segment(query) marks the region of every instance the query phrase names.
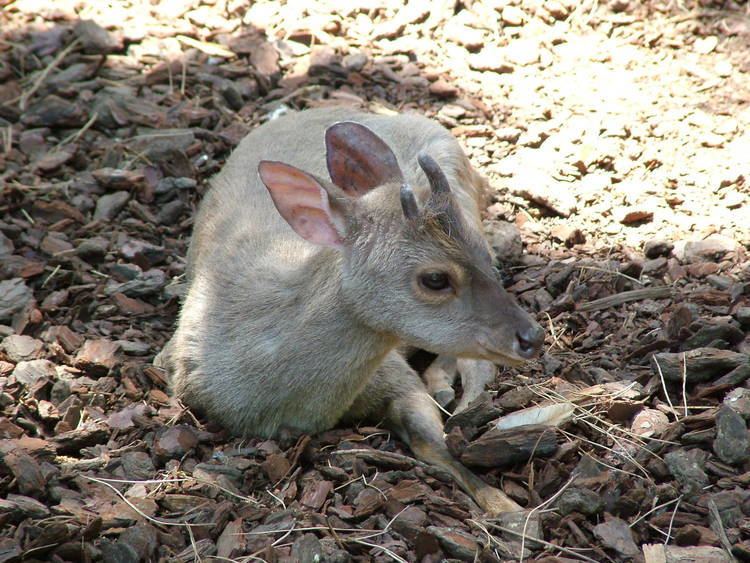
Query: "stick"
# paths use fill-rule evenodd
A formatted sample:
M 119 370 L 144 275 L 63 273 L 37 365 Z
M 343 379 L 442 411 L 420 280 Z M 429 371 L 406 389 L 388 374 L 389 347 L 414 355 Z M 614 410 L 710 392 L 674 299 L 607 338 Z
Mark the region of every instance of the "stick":
M 674 522 L 680 503 L 682 499 L 682 496 L 678 498 L 670 520 L 666 538 L 664 542 L 665 547 L 668 544 L 671 538 L 671 534 Z
M 407 456 L 393 452 L 383 452 L 378 450 L 364 449 L 353 449 L 349 450 L 334 450 L 330 455 L 353 455 L 358 457 L 367 462 L 379 465 L 383 464 L 388 465 L 406 467 L 415 467 L 413 466 L 427 467 L 428 464 Z
M 104 480 L 85 475 L 81 475 L 81 477 L 105 486 L 112 490 L 124 502 L 134 511 L 139 515 L 150 522 L 158 525 L 169 526 L 187 526 L 185 527 L 216 526 L 215 522 L 193 524 L 185 522 L 175 521 L 170 521 L 152 517 L 142 511 L 125 497 L 119 490 L 109 483 Z
M 70 142 L 74 142 L 78 140 L 95 122 L 98 117 L 98 112 L 95 111 L 90 118 L 84 125 L 83 127 L 74 133 L 73 133 L 61 141 L 55 148 L 56 149 L 61 147 L 65 145 Z
M 551 497 L 536 507 L 535 507 L 529 511 L 525 519 L 522 531 L 521 538 L 520 559 L 520 563 L 523 563 L 524 557 L 525 544 L 527 536 L 527 527 L 533 513 L 543 508 L 551 503 L 555 500 L 577 479 L 578 475 L 575 472 L 566 483 Z
M 686 417 L 689 415 L 688 408 L 686 390 L 686 355 L 687 354 L 683 353 L 682 358 L 683 362 L 682 363 L 682 392 L 684 411 L 684 416 Z
M 665 396 L 673 415 L 675 416 L 675 420 L 679 420 L 678 415 L 672 403 L 668 392 L 663 374 L 662 369 L 655 355 L 653 357 L 659 376 L 661 383 Z
M 650 288 L 637 289 L 620 293 L 578 305 L 575 310 L 582 312 L 587 312 L 600 310 L 620 305 L 625 303 L 647 299 L 661 299 L 671 297 L 671 287 L 654 287 Z
M 590 558 L 572 549 L 550 543 L 545 540 L 534 537 L 534 541 L 553 550 L 557 550 L 591 563 L 597 563 L 595 559 Z M 522 533 L 487 521 L 487 526 L 518 537 L 523 537 Z
M 65 57 L 80 43 L 79 39 L 76 39 L 58 54 L 36 78 L 31 88 L 20 96 L 19 108 L 22 112 L 26 109 L 26 105 L 29 99 L 40 87 L 51 71 L 58 66 Z
M 718 508 L 714 500 L 710 499 L 708 502 L 709 514 L 709 526 L 717 535 L 723 548 L 725 549 L 729 556 L 733 558 L 732 549 L 732 545 L 725 531 Z

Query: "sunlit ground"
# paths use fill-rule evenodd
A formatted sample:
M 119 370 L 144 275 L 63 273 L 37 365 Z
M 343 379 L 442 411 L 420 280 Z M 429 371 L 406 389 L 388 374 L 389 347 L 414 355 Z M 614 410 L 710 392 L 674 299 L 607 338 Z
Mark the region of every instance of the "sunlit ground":
M 88 2 L 28 0 L 8 3 L 3 8 L 3 51 L 23 49 L 16 41 L 27 31 L 51 29 L 75 18 L 93 19 L 125 40 L 127 50 L 108 56 L 105 64 L 125 80 L 169 61 L 173 89 L 184 89 L 184 72 L 199 73 L 201 63 L 219 67 L 229 79 L 258 76 L 258 61 L 248 55 L 247 38 L 268 40 L 280 54 L 280 76 L 272 77 L 271 96 L 245 100 L 245 108 L 221 117 L 251 125 L 280 102 L 295 107 L 321 104 L 323 99 L 434 114 L 461 138 L 475 163 L 490 177 L 502 203 L 500 215 L 523 224 L 524 230 L 545 239 L 553 226 L 563 223 L 581 228 L 589 245 L 606 248 L 620 243 L 639 248 L 647 238 L 700 238 L 716 231 L 748 243 L 747 213 L 750 142 L 750 57 L 746 12 L 664 4 L 646 15 L 644 5 L 615 14 L 588 2 L 553 2 L 549 11 L 534 3 L 524 4 L 527 15 L 518 16 L 507 2 L 473 2 L 470 9 L 455 11 L 451 3 L 368 1 L 348 3 L 343 8 L 334 2 L 258 2 L 248 9 L 241 1 Z M 334 61 L 341 68 L 341 56 L 367 54 L 367 65 L 351 79 L 309 79 L 306 72 L 327 47 L 333 48 Z M 14 68 L 11 76 L 26 93 L 43 73 L 52 78 L 64 68 L 50 53 L 32 56 L 37 68 Z M 455 99 L 426 98 L 428 87 L 438 78 L 459 92 Z M 26 99 L 30 104 L 45 92 L 42 87 Z M 183 98 L 199 103 L 188 89 Z

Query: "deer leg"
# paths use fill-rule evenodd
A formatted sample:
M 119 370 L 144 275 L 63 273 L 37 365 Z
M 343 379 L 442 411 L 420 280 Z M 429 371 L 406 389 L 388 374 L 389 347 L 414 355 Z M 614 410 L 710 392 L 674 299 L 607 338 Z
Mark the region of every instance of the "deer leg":
M 455 358 L 450 356 L 439 355 L 429 366 L 424 372 L 422 377 L 427 387 L 429 394 L 437 401 L 440 406 L 445 407 L 455 399 L 455 393 L 453 386 L 457 371 L 457 362 Z
M 483 360 L 462 359 L 457 362 L 459 372 L 461 376 L 463 391 L 462 397 L 455 409 L 454 413 L 460 412 L 464 409 L 485 390 L 486 386 L 495 379 L 497 370 L 495 365 L 491 362 Z
M 398 353 L 392 352 L 384 361 L 353 405 L 344 420 L 368 419 L 382 420 L 388 428 L 397 433 L 410 447 L 417 458 L 446 470 L 455 480 L 460 487 L 470 494 L 482 509 L 491 515 L 524 510 L 500 490 L 490 486 L 450 455 L 445 443 L 442 419 L 425 386 L 418 375 Z

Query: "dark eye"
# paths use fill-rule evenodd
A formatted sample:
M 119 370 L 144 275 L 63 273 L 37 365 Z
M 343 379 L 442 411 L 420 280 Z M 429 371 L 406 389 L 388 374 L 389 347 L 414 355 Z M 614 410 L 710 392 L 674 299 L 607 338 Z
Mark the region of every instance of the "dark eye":
M 448 274 L 441 272 L 429 272 L 419 275 L 419 283 L 425 288 L 432 291 L 444 291 L 451 288 L 450 278 Z

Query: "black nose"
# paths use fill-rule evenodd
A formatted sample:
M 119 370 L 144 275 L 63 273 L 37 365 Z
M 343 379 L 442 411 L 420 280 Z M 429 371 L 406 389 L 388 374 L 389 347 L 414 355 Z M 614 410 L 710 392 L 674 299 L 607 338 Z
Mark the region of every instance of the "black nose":
M 544 342 L 544 331 L 540 325 L 535 324 L 516 333 L 516 350 L 519 355 L 525 358 L 532 358 L 538 355 Z

